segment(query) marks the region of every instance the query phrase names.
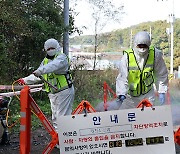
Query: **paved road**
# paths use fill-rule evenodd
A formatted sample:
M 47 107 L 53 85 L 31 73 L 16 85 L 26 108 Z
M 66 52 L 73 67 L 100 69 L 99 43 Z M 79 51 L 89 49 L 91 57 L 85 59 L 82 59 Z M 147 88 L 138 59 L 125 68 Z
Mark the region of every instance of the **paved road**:
M 176 154 L 180 154 L 180 146 L 176 144 Z
M 173 124 L 174 126 L 178 126 L 179 125 L 180 127 L 180 104 L 176 105 L 172 105 L 171 107 L 172 111 L 172 116 Z

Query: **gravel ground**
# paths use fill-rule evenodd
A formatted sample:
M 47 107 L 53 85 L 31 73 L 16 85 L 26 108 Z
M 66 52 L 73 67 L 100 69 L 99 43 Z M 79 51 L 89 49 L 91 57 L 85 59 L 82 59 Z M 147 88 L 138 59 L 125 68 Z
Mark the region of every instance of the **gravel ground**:
M 39 154 L 43 153 L 43 152 L 45 148 L 49 143 L 51 141 L 51 137 L 47 131 L 43 128 L 40 128 L 32 132 L 31 137 L 31 154 Z M 19 142 L 19 133 L 13 133 L 15 134 L 10 134 L 10 145 L 0 145 L 0 154 L 19 154 L 19 147 L 20 149 Z M 52 154 L 60 154 L 59 149 L 55 148 L 54 148 L 52 152 Z

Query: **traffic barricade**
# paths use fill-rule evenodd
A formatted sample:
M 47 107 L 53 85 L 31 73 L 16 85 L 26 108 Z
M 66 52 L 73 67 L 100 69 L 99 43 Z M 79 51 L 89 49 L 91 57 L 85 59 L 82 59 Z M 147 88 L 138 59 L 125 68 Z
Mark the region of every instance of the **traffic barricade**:
M 40 109 L 30 94 L 30 91 L 28 86 L 24 86 L 24 87 L 21 91 L 20 99 L 21 111 L 20 116 L 21 114 L 20 124 L 20 154 L 29 154 L 30 152 L 31 139 L 30 135 L 31 129 L 31 109 L 35 113 L 51 136 L 52 138 L 51 142 L 49 143 L 45 149 L 44 148 L 43 154 L 49 154 L 58 142 L 58 135 L 51 124 Z

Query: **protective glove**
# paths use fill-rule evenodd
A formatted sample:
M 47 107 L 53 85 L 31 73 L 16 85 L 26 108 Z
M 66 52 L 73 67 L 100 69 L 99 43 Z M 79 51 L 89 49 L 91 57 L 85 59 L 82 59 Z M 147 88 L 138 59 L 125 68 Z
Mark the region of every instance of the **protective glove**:
M 35 70 L 33 73 L 36 77 L 40 77 L 41 76 L 41 72 L 39 70 Z
M 25 81 L 21 78 L 16 81 L 21 85 L 25 85 Z
M 165 103 L 165 93 L 159 93 L 159 99 L 160 105 L 166 104 Z
M 121 103 L 125 100 L 123 99 L 126 99 L 126 96 L 124 95 L 119 95 L 118 98 Z

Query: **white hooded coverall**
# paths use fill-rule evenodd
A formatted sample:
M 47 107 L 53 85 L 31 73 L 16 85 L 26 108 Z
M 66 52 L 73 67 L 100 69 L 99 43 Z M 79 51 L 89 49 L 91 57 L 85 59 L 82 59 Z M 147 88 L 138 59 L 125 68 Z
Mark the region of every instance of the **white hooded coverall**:
M 124 54 L 119 64 L 119 74 L 116 80 L 116 92 L 117 96 L 122 95 L 126 96 L 126 98 L 123 102 L 120 108 L 121 109 L 136 108 L 139 103 L 140 102 L 144 99 L 146 98 L 147 99 L 153 104 L 155 100 L 155 92 L 153 87 L 148 93 L 141 95 L 137 97 L 130 96 L 128 93 L 128 61 L 127 54 Z M 162 56 L 162 52 L 155 48 L 155 52 L 154 69 L 155 83 L 158 93 L 166 93 L 167 89 L 168 79 L 168 72 Z M 135 49 L 137 48 L 133 48 L 137 63 L 138 63 L 140 69 L 142 70 L 148 55 L 148 51 L 147 53 L 143 55 L 139 55 L 137 50 Z M 149 43 L 148 46 L 150 45 Z
M 49 93 L 48 95 L 51 105 L 52 115 L 52 119 L 53 125 L 56 131 L 57 132 L 58 132 L 57 125 L 57 118 L 58 116 L 69 115 L 72 113 L 72 107 L 74 99 L 74 86 L 72 85 L 71 87 L 56 93 Z M 36 71 L 43 75 L 44 74 L 52 73 L 59 74 L 66 74 L 66 71 L 67 73 L 69 67 L 69 63 L 67 58 L 65 54 L 62 53 L 52 60 L 49 59 L 50 62 L 48 64 L 42 65 L 44 64 L 44 60 L 42 61 L 40 66 L 39 67 Z M 32 74 L 27 77 L 23 78 L 24 82 L 27 84 L 32 84 L 41 81 L 41 79 L 37 77 L 33 74 Z M 55 53 L 59 52 L 61 51 L 58 51 Z

